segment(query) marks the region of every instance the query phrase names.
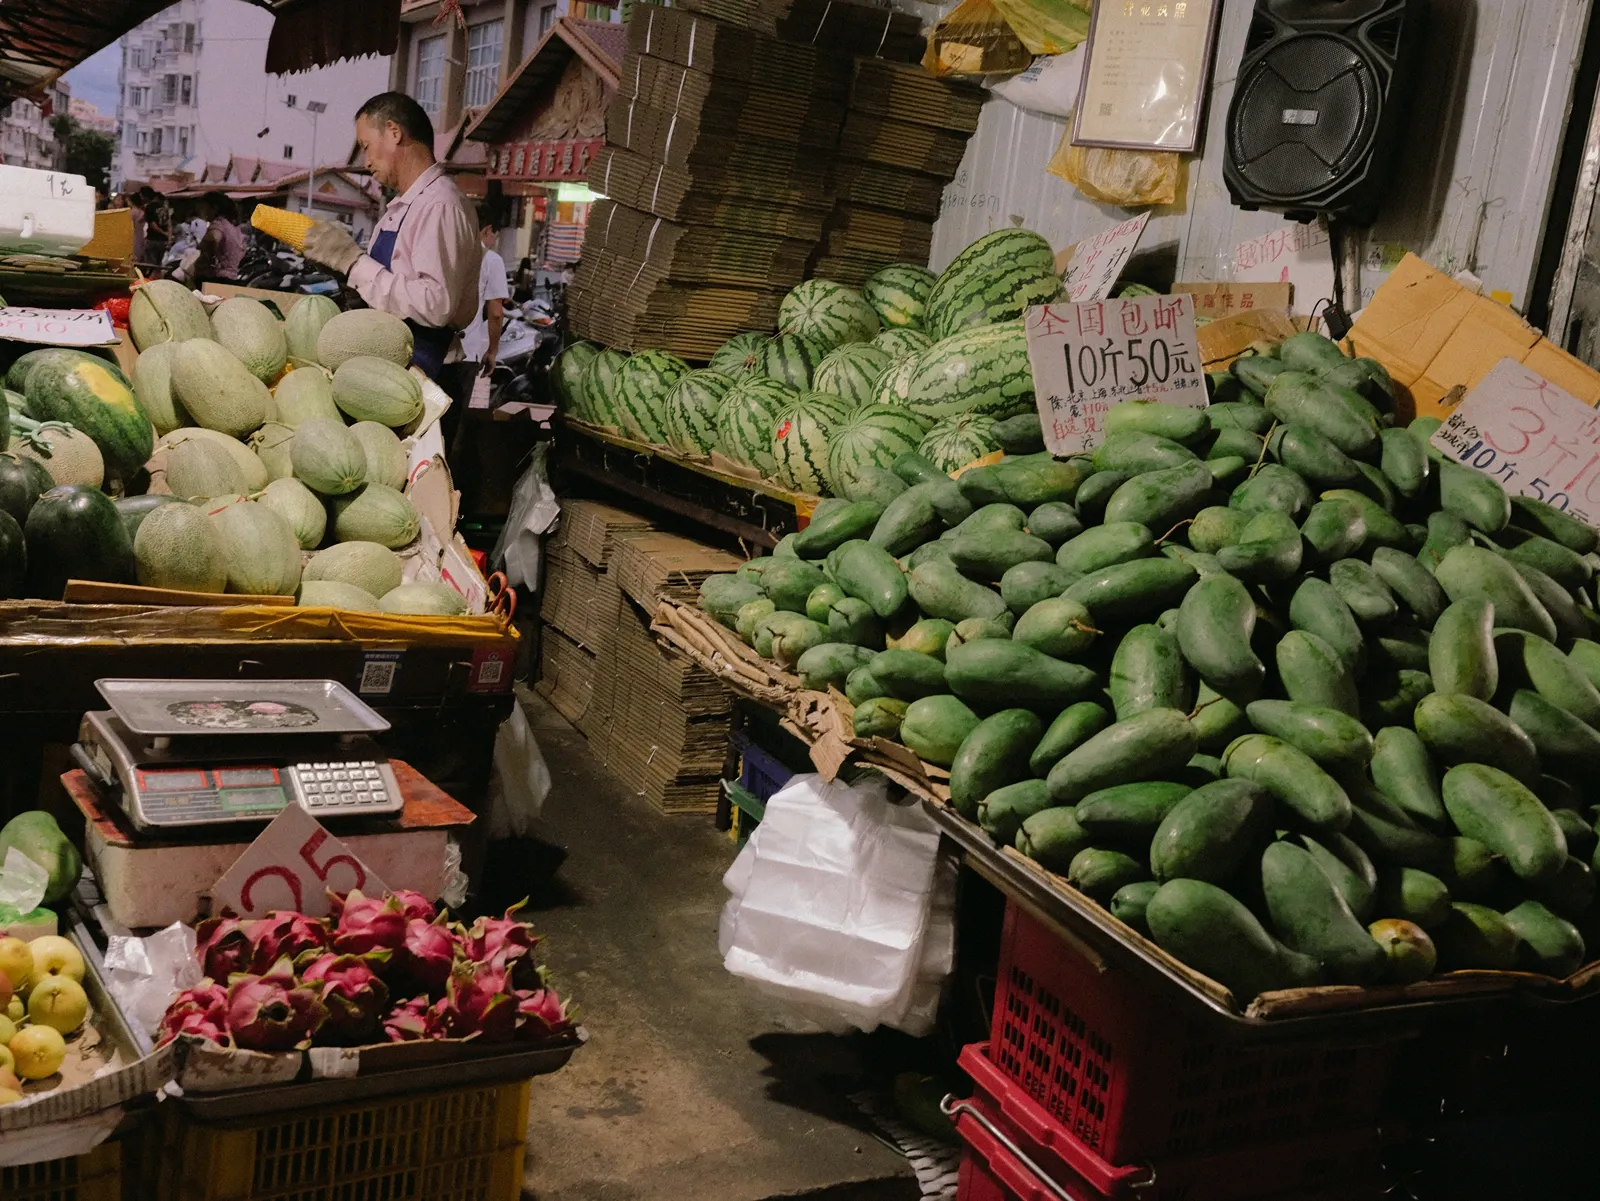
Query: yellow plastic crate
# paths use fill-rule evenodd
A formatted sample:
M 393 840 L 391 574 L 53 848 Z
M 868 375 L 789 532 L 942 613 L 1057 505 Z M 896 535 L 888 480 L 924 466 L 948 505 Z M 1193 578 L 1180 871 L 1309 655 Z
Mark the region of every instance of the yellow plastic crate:
M 20 1166 L 0 1168 L 0 1196 L 7 1201 L 122 1201 L 122 1148 L 117 1142 L 107 1142 L 83 1155 Z
M 159 1195 L 170 1201 L 518 1201 L 521 1195 L 530 1084 L 524 1081 L 305 1110 L 216 1125 L 202 1125 L 186 1119 L 172 1105 Z

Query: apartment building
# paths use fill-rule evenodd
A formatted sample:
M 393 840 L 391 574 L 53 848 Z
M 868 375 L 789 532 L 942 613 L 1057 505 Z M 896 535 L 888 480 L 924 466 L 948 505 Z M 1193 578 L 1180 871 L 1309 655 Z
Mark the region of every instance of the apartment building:
M 70 97 L 66 111 L 81 128 L 115 136 L 117 128 L 117 119 L 115 115 L 103 113 L 93 102 L 77 97 Z
M 365 100 L 388 87 L 389 61 L 380 57 L 352 60 L 292 76 L 271 76 L 264 70 L 266 47 L 274 17 L 270 11 L 242 0 L 181 0 L 123 36 L 118 113 L 119 151 L 113 166 L 114 185 L 183 173 L 199 178 L 208 163 L 228 162 L 235 154 L 312 165 L 314 134 L 318 163 L 344 163 L 352 143 L 354 113 Z M 307 106 L 314 100 L 327 107 L 313 120 Z
M 58 148 L 51 122 L 52 115 L 69 112 L 70 86 L 62 79 L 51 85 L 43 102 L 20 98 L 13 100 L 0 117 L 0 161 L 7 165 L 49 170 L 58 165 Z

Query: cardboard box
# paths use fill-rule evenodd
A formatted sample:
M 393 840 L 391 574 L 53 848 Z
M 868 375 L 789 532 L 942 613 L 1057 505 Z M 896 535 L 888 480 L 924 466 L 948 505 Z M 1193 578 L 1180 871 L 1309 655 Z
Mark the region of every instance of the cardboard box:
M 1507 307 L 1476 292 L 1408 253 L 1355 323 L 1349 338 L 1357 355 L 1378 359 L 1407 393 L 1400 416 L 1406 420 L 1415 415 L 1444 416 L 1448 411 L 1447 399 L 1456 387 L 1472 388 L 1504 357 L 1525 363 L 1590 406 L 1600 403 L 1600 374 L 1559 348 Z
M 651 522 L 643 516 L 596 501 L 578 500 L 564 503 L 562 512 L 560 542 L 597 568 L 605 568 L 618 537 L 651 529 Z
M 1253 343 L 1259 340 L 1279 342 L 1296 332 L 1286 307 L 1275 310 L 1254 310 L 1215 320 L 1198 327 L 1197 334 L 1204 371 L 1220 371 L 1245 354 Z

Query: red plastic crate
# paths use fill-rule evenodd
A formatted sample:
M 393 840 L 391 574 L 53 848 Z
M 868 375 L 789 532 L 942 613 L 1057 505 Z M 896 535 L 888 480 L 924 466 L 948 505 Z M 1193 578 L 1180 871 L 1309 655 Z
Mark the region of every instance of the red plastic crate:
M 1265 1043 L 1219 1040 L 1117 968 L 1095 965 L 1014 904 L 1007 905 L 989 1047 L 993 1062 L 1067 1132 L 1114 1166 L 1351 1128 L 1374 1122 L 1397 1049 L 1397 1042 L 1333 1041 L 1308 1035 Z
M 999 1178 L 1043 1188 L 1038 1175 L 1044 1176 L 1076 1198 L 1111 1201 L 1124 1198 L 1145 1201 L 1271 1201 L 1278 1198 L 1317 1196 L 1337 1187 L 1352 1196 L 1381 1197 L 1384 1180 L 1379 1133 L 1374 1125 L 1118 1167 L 1108 1163 L 1071 1136 L 992 1063 L 987 1043 L 965 1047 L 958 1062 L 975 1084 L 975 1093 L 958 1112 L 957 1131 L 966 1142 L 988 1154 L 999 1147 L 1008 1165 L 988 1170 Z

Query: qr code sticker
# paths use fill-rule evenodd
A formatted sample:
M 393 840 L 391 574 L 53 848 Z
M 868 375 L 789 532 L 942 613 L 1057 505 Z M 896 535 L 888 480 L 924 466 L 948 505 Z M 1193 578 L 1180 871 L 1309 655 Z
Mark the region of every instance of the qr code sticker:
M 398 664 L 395 660 L 368 660 L 364 665 L 359 690 L 363 694 L 387 694 L 392 692 Z
M 495 686 L 501 682 L 505 665 L 504 661 L 496 658 L 486 660 L 480 664 L 477 683 L 482 686 Z
M 1099 115 L 1102 117 L 1110 117 L 1113 113 L 1113 104 L 1110 102 L 1102 102 L 1099 106 Z

